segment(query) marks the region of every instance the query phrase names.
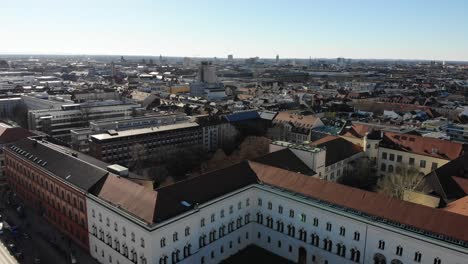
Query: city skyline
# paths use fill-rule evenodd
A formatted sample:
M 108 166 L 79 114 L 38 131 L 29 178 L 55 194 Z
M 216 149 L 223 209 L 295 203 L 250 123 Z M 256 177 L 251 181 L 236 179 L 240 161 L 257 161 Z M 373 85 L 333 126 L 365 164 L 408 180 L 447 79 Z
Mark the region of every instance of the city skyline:
M 0 54 L 62 54 L 159 56 L 190 57 L 225 57 L 232 53 L 236 59 L 250 57 L 273 58 L 277 53 L 282 58 L 330 58 L 343 57 L 357 59 L 390 59 L 468 61 L 468 36 L 462 33 L 468 20 L 464 13 L 468 7 L 463 1 L 410 1 L 394 1 L 376 4 L 367 0 L 350 3 L 341 1 L 293 1 L 285 5 L 278 1 L 267 1 L 224 3 L 209 0 L 196 2 L 180 1 L 163 2 L 157 1 L 140 1 L 136 4 L 129 5 L 127 1 L 77 1 L 75 6 L 51 0 L 38 3 L 27 1 L 3 3 L 4 15 L 0 19 L 0 23 L 9 26 L 0 28 L 0 33 L 5 41 L 0 43 Z

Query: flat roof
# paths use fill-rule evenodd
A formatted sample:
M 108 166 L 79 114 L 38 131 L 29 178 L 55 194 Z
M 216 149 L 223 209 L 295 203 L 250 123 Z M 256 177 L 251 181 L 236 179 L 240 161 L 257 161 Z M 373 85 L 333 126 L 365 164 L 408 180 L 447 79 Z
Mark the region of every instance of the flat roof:
M 144 128 L 127 130 L 123 131 L 118 131 L 116 135 L 111 135 L 107 133 L 105 133 L 94 135 L 91 136 L 92 139 L 101 140 L 111 139 L 125 137 L 147 134 L 156 133 L 165 131 L 181 129 L 186 128 L 198 127 L 200 126 L 196 123 L 178 123 L 180 124 L 175 124 L 156 127 Z

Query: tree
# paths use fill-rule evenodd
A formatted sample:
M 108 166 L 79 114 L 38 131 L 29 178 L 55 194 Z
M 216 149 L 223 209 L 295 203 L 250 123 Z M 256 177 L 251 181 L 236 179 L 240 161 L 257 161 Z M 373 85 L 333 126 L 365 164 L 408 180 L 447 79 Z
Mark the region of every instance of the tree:
M 130 147 L 130 156 L 131 158 L 130 165 L 136 172 L 141 174 L 143 167 L 144 162 L 146 158 L 146 150 L 144 146 L 140 144 L 136 144 Z
M 343 173 L 343 175 L 338 181 L 342 184 L 353 187 L 364 189 L 368 189 L 371 185 L 375 184 L 375 175 L 373 167 L 371 165 L 371 161 L 367 158 L 363 157 L 358 159 L 354 161 L 354 166 Z
M 389 196 L 397 198 L 402 199 L 405 191 L 414 191 L 419 184 L 422 180 L 424 176 L 419 170 L 412 166 L 404 165 L 396 167 L 396 173 L 392 174 L 389 174 L 378 180 L 377 185 L 377 192 L 382 193 Z

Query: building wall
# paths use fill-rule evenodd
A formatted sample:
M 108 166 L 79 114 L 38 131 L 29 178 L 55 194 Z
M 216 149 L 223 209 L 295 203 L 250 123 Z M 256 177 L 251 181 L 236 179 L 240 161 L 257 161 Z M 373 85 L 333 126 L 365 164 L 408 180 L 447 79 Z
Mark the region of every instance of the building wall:
M 239 190 L 201 205 L 183 214 L 167 220 L 152 227 L 148 226 L 137 237 L 146 235 L 151 241 L 151 258 L 147 259 L 148 263 L 172 263 L 179 249 L 178 263 L 217 263 L 249 245 L 254 244 L 297 263 L 301 251 L 305 253 L 305 263 L 373 263 L 377 253 L 382 254 L 389 264 L 394 258 L 405 263 L 415 263 L 414 256 L 416 252 L 421 253 L 421 263 L 434 263 L 434 259 L 439 258 L 442 263 L 465 263 L 468 249 L 460 247 L 413 232 L 378 222 L 351 212 L 338 209 L 323 203 L 287 192 L 261 185 L 253 185 Z M 108 258 L 106 254 L 120 254 L 106 245 L 102 245 L 104 253 L 104 259 Z M 96 203 L 87 207 L 96 209 L 96 213 L 103 211 L 101 204 Z M 219 229 L 224 225 L 226 229 L 226 235 L 219 238 Z M 191 245 L 190 256 L 184 257 L 184 248 Z M 200 238 L 206 234 L 206 246 L 200 246 Z M 338 245 L 344 245 L 343 255 L 337 254 Z M 234 220 L 234 231 L 228 232 L 228 224 Z M 325 248 L 325 241 L 331 241 L 330 251 Z M 216 230 L 215 240 L 210 241 L 210 234 Z M 395 253 L 398 246 L 402 248 L 401 256 Z M 123 215 L 115 214 L 108 218 L 117 219 Z M 317 244 L 312 244 L 312 236 L 317 236 Z M 130 230 L 138 230 L 132 224 L 128 223 Z M 240 216 L 242 225 L 237 226 L 237 220 Z M 385 246 L 379 248 L 379 242 L 384 242 Z M 165 245 L 161 246 L 161 239 L 165 239 Z M 185 231 L 188 226 L 190 231 L 186 235 Z M 245 221 L 245 216 L 249 215 L 249 221 Z M 283 224 L 282 231 L 278 222 Z M 111 257 L 118 260 L 118 255 Z M 178 239 L 174 240 L 175 232 Z M 200 224 L 204 218 L 205 224 Z
M 135 157 L 136 150 L 132 148 L 137 144 L 142 146 L 144 149 L 141 153 L 137 153 L 138 159 L 143 160 L 151 158 L 157 159 L 170 154 L 180 149 L 194 147 L 202 147 L 203 141 L 201 127 L 191 127 L 174 130 L 168 130 L 155 133 L 137 134 L 132 136 L 116 138 L 107 140 L 101 140 L 91 137 L 90 148 L 90 154 L 95 157 L 109 163 L 117 163 L 127 165 L 132 162 Z
M 409 163 L 410 158 L 414 158 L 414 167 L 419 170 L 422 174 L 426 175 L 433 171 L 432 167 L 432 163 L 437 163 L 437 168 L 442 166 L 449 162 L 449 160 L 441 159 L 412 153 L 380 147 L 378 152 L 377 165 L 378 175 L 385 175 L 395 173 L 397 166 L 403 165 L 407 165 L 411 166 L 410 161 Z M 427 161 L 424 169 L 420 165 L 421 160 Z M 402 156 L 402 162 L 397 162 L 397 156 Z M 392 153 L 394 155 L 394 159 L 392 162 L 389 158 Z M 393 172 L 389 172 L 389 166 L 393 166 Z M 384 153 L 386 153 L 387 157 L 385 160 L 383 157 Z M 385 171 L 381 169 L 384 163 L 385 165 Z
M 26 160 L 16 155 L 8 149 L 4 149 L 5 153 L 5 171 L 8 183 L 12 190 L 20 197 L 21 201 L 29 205 L 30 207 L 39 211 L 39 213 L 44 213 L 46 219 L 69 238 L 87 250 L 89 245 L 88 241 L 86 207 L 86 200 L 83 192 L 64 182 L 56 176 L 50 174 L 43 170 L 36 164 Z

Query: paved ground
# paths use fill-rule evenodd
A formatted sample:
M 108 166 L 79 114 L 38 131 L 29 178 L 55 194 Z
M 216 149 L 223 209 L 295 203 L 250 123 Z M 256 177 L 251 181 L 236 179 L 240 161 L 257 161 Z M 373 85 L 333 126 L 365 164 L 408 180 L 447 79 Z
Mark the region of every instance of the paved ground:
M 5 230 L 2 239 L 5 244 L 12 243 L 16 244 L 19 251 L 23 253 L 23 258 L 19 263 L 34 263 L 35 258 L 40 258 L 41 263 L 52 264 L 64 264 L 71 263 L 70 257 L 70 253 L 73 253 L 80 264 L 95 264 L 99 262 L 93 260 L 89 254 L 63 236 L 58 230 L 51 225 L 42 217 L 36 214 L 32 208 L 25 208 L 25 217 L 21 219 L 15 209 L 17 205 L 7 204 L 8 196 L 5 192 L 0 195 L 0 207 L 4 208 L 2 214 L 5 221 L 12 225 L 18 226 L 18 232 L 14 233 Z M 16 199 L 10 199 L 14 204 L 18 202 Z

